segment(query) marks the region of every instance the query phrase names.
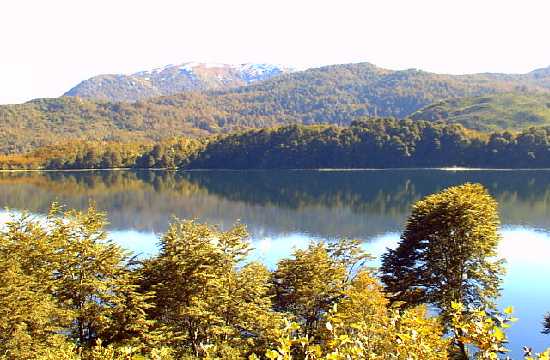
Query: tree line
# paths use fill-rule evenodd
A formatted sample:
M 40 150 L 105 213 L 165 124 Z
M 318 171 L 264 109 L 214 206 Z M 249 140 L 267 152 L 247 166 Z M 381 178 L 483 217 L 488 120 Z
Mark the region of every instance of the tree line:
M 119 167 L 134 168 L 228 169 L 349 168 L 448 167 L 455 166 L 493 168 L 550 168 L 550 127 L 535 127 L 516 133 L 506 131 L 486 134 L 469 130 L 457 124 L 378 118 L 352 122 L 350 126 L 343 127 L 330 125 L 296 125 L 250 130 L 203 138 L 176 138 L 156 143 L 144 143 L 123 144 L 107 142 L 76 142 L 43 148 L 23 156 L 5 156 L 0 158 L 0 167 L 5 169 L 16 168 L 72 169 L 115 168 Z
M 497 203 L 480 184 L 463 184 L 426 197 L 415 204 L 397 248 L 385 253 L 379 273 L 369 267 L 370 257 L 356 240 L 344 239 L 332 243 L 314 242 L 281 260 L 273 270 L 249 259 L 251 245 L 245 226 L 238 224 L 227 230 L 189 220 L 175 220 L 159 241 L 159 253 L 153 257 L 143 259 L 129 253 L 110 240 L 105 230 L 106 216 L 91 205 L 87 211 L 65 210 L 55 203 L 45 218 L 35 218 L 27 214 L 14 215 L 0 232 L 0 359 L 326 359 L 496 359 L 507 352 L 505 330 L 515 321 L 511 307 L 499 312 L 495 305 L 503 272 L 502 261 L 494 256 L 499 241 Z M 550 351 L 536 355 L 525 347 L 525 359 L 548 359 Z M 438 315 L 428 315 L 427 306 L 437 307 Z

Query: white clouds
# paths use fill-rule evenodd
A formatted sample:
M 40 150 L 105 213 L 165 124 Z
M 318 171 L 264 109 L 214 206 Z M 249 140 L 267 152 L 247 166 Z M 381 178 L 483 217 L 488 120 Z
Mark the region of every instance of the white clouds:
M 300 67 L 334 63 L 368 61 L 391 68 L 421 68 L 433 71 L 457 73 L 489 71 L 525 72 L 536 68 L 550 65 L 550 47 L 546 46 L 550 27 L 545 18 L 550 11 L 550 3 L 543 0 L 513 1 L 369 0 L 316 0 L 264 0 L 260 2 L 249 0 L 141 0 L 94 0 L 7 0 L 0 3 L 0 34 L 2 42 L 2 53 L 0 57 L 0 103 L 18 101 L 40 96 L 58 96 L 83 79 L 101 73 L 130 73 L 171 63 L 198 61 L 229 63 L 263 62 L 288 64 Z M 25 80 L 17 83 L 20 75 Z M 24 66 L 12 66 L 24 62 Z

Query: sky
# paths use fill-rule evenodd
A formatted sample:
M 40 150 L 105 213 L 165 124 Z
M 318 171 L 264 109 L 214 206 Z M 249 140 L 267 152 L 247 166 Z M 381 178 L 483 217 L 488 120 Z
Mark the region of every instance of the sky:
M 390 69 L 416 68 L 434 72 L 457 74 L 483 72 L 523 73 L 550 65 L 550 20 L 550 1 L 544 0 L 224 0 L 0 0 L 0 104 L 18 103 L 39 97 L 58 97 L 81 81 L 99 74 L 110 73 L 130 73 L 162 66 L 192 61 L 226 63 L 260 62 L 281 64 L 302 68 L 341 63 L 368 62 Z

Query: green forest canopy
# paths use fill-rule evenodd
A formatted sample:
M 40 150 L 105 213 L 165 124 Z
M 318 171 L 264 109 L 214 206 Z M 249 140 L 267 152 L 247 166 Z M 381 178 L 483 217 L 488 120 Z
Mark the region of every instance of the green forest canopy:
M 434 122 L 377 118 L 354 122 L 349 126 L 321 125 L 295 125 L 240 131 L 227 134 L 202 138 L 177 138 L 156 143 L 72 142 L 57 146 L 49 146 L 21 156 L 0 156 L 0 167 L 5 169 L 30 168 L 62 169 L 125 168 L 234 169 L 284 169 L 438 167 L 539 168 L 550 168 L 550 127 L 532 127 L 517 133 L 508 132 L 480 133 L 467 129 L 460 125 Z

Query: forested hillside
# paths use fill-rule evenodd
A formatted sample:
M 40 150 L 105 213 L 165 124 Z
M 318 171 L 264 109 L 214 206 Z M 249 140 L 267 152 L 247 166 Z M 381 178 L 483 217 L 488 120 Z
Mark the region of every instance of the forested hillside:
M 73 169 L 116 168 L 120 167 L 133 168 L 233 169 L 279 169 L 441 167 L 456 166 L 502 168 L 550 168 L 550 127 L 533 127 L 517 133 L 506 132 L 482 133 L 467 129 L 461 125 L 436 122 L 372 118 L 364 121 L 355 121 L 350 126 L 320 125 L 295 125 L 249 130 L 202 138 L 179 138 L 153 143 L 85 142 L 71 142 L 61 145 L 44 147 L 22 156 L 15 155 L 0 157 L 0 168 L 8 169 L 19 168 Z
M 370 115 L 389 116 L 404 118 L 417 110 L 434 102 L 444 99 L 505 92 L 548 92 L 550 88 L 550 74 L 542 70 L 522 75 L 494 74 L 448 75 L 436 74 L 414 69 L 398 71 L 383 69 L 368 63 L 333 65 L 289 74 L 247 87 L 243 87 L 232 91 L 232 93 L 247 93 L 261 99 L 268 98 L 277 103 L 308 98 L 329 100 L 327 104 L 366 104 Z
M 200 104 L 200 98 L 190 97 L 186 108 L 179 108 L 175 106 L 157 104 L 152 102 L 131 104 L 123 103 L 95 102 L 77 98 L 64 97 L 56 99 L 38 99 L 24 104 L 0 106 L 0 153 L 21 153 L 47 144 L 63 142 L 70 140 L 93 140 L 118 141 L 122 142 L 156 140 L 173 136 L 206 134 L 208 132 L 199 128 L 203 123 L 197 109 L 204 109 Z
M 495 98 L 493 107 L 486 108 L 482 115 L 458 116 L 450 111 L 451 122 L 457 122 L 476 129 L 521 129 L 529 125 L 543 125 L 547 122 L 548 111 L 543 111 L 549 96 L 540 93 L 550 92 L 550 75 L 543 70 L 525 75 L 486 74 L 457 76 L 433 74 L 416 70 L 392 71 L 366 64 L 336 65 L 283 75 L 252 85 L 224 91 L 193 92 L 129 103 L 116 103 L 68 97 L 53 99 L 37 99 L 24 104 L 0 106 L 0 153 L 20 153 L 45 145 L 73 139 L 86 140 L 133 142 L 138 141 L 155 141 L 176 136 L 193 136 L 227 132 L 237 130 L 295 124 L 325 124 L 348 125 L 354 121 L 375 115 L 402 118 L 430 104 L 451 98 L 515 91 L 517 101 Z M 455 106 L 453 102 L 426 109 L 414 118 L 438 119 L 445 118 L 446 111 L 437 109 Z M 478 100 L 456 100 L 458 108 Z
M 348 127 L 322 126 L 290 126 L 271 129 L 250 130 L 242 133 L 231 134 L 209 142 L 185 167 L 196 168 L 221 169 L 320 168 L 370 168 L 447 167 L 455 166 L 501 168 L 533 168 L 550 167 L 550 127 L 531 128 L 515 134 L 509 132 L 479 133 L 465 128 L 458 124 L 449 124 L 438 122 L 386 119 L 370 119 L 353 123 Z

